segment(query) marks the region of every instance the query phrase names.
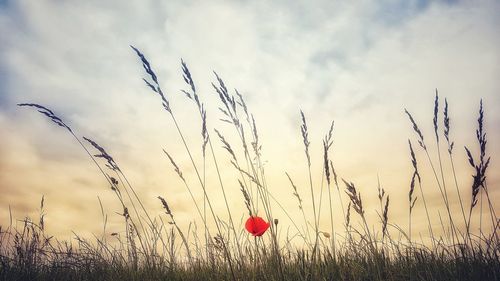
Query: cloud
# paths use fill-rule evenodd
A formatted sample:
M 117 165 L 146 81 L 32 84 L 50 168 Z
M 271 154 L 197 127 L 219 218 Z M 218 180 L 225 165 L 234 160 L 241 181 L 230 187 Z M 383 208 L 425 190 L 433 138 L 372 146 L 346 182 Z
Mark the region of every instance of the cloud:
M 220 123 L 217 98 L 211 86 L 215 79 L 212 69 L 222 76 L 229 89 L 238 88 L 255 114 L 267 164 L 269 180 L 277 194 L 291 194 L 283 172 L 290 171 L 300 185 L 305 186 L 303 150 L 299 133 L 299 107 L 306 113 L 310 125 L 314 166 L 319 176 L 321 157 L 320 140 L 332 119 L 336 119 L 333 158 L 342 176 L 353 180 L 370 197 L 378 172 L 392 193 L 406 196 L 401 187 L 409 182 L 406 140 L 413 134 L 403 113 L 404 106 L 412 112 L 426 134 L 430 136 L 434 88 L 439 88 L 442 97 L 448 97 L 452 119 L 452 134 L 459 148 L 474 143 L 474 131 L 479 99 L 484 97 L 490 150 L 493 155 L 500 153 L 499 113 L 493 109 L 500 105 L 498 78 L 500 72 L 498 31 L 500 4 L 494 1 L 405 1 L 359 2 L 323 1 L 313 5 L 306 1 L 241 1 L 237 2 L 215 1 L 52 1 L 39 1 L 0 1 L 0 133 L 4 138 L 0 139 L 0 190 L 10 195 L 0 203 L 16 206 L 28 192 L 32 203 L 49 190 L 69 190 L 66 183 L 82 188 L 76 193 L 81 199 L 72 201 L 63 193 L 53 192 L 48 201 L 69 213 L 57 215 L 69 223 L 68 215 L 78 216 L 84 206 L 96 205 L 96 195 L 100 196 L 117 211 L 111 197 L 105 197 L 107 187 L 85 154 L 71 136 L 34 112 L 18 109 L 15 104 L 21 102 L 36 102 L 48 106 L 67 121 L 79 136 L 88 136 L 106 148 L 121 165 L 152 209 L 161 212 L 155 196 L 167 194 L 186 221 L 193 217 L 189 194 L 178 180 L 160 149 L 165 148 L 172 153 L 189 178 L 195 176 L 174 125 L 162 108 L 158 96 L 148 90 L 141 79 L 144 73 L 129 44 L 139 47 L 149 58 L 192 149 L 196 162 L 201 160 L 200 123 L 194 107 L 178 90 L 185 88 L 180 71 L 180 59 L 187 61 L 202 99 L 207 105 L 209 129 L 222 128 L 226 137 L 236 146 L 238 140 L 231 128 Z M 233 171 L 219 143 L 213 142 L 224 169 L 224 177 L 232 207 L 244 213 L 244 206 Z M 215 207 L 221 214 L 225 212 L 225 205 L 219 199 Z M 214 190 L 220 190 L 213 169 L 209 179 L 214 181 Z M 468 180 L 466 165 L 456 165 Z M 292 195 L 283 204 L 295 207 Z M 87 222 L 89 232 L 100 228 Z M 500 164 L 493 158 L 491 172 Z M 201 198 L 200 189 L 195 189 L 197 200 Z

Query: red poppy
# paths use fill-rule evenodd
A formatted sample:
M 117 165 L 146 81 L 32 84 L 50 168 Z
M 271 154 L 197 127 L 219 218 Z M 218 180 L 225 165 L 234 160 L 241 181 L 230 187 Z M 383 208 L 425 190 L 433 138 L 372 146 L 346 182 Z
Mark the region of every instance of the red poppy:
M 252 216 L 246 221 L 245 226 L 246 230 L 254 236 L 262 236 L 265 232 L 270 226 L 270 224 L 262 219 L 261 217 L 256 216 Z

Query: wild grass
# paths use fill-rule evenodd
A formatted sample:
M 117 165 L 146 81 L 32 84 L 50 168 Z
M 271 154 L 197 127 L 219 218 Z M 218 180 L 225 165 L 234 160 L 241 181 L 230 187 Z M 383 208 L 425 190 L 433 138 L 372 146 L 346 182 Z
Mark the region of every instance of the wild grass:
M 180 167 L 167 149 L 162 149 L 178 177 L 188 192 L 201 226 L 193 222 L 185 230 L 178 224 L 167 200 L 176 200 L 175 195 L 157 196 L 165 214 L 154 216 L 147 209 L 139 193 L 107 150 L 88 137 L 82 137 L 51 109 L 35 103 L 23 103 L 18 106 L 35 109 L 57 125 L 66 129 L 81 146 L 105 179 L 120 205 L 124 231 L 108 233 L 102 203 L 103 235 L 90 238 L 75 236 L 74 241 L 60 241 L 46 233 L 44 222 L 44 200 L 42 196 L 39 219 L 24 218 L 20 227 L 14 227 L 12 222 L 5 228 L 0 227 L 0 280 L 500 280 L 500 270 L 498 228 L 500 224 L 488 191 L 487 174 L 490 158 L 487 154 L 483 104 L 481 100 L 476 135 L 480 153 L 476 157 L 467 146 L 465 152 L 474 173 L 469 195 L 460 194 L 459 186 L 469 184 L 458 182 L 454 162 L 454 143 L 450 138 L 451 123 L 446 98 L 443 113 L 443 127 L 439 126 L 439 96 L 436 90 L 433 121 L 438 163 L 433 162 L 422 132 L 411 113 L 405 109 L 419 145 L 434 176 L 435 184 L 423 183 L 415 150 L 410 139 L 408 166 L 414 170 L 408 186 L 408 225 L 398 226 L 390 221 L 390 199 L 385 190 L 378 181 L 379 222 L 368 222 L 361 190 L 350 180 L 338 176 L 330 155 L 333 148 L 334 122 L 323 139 L 322 176 L 318 184 L 313 177 L 310 136 L 305 114 L 300 110 L 300 136 L 304 145 L 305 171 L 304 175 L 291 175 L 285 172 L 302 217 L 295 220 L 273 194 L 267 182 L 260 141 L 256 122 L 243 97 L 236 89 L 233 95 L 216 72 L 212 86 L 219 100 L 220 121 L 230 124 L 239 141 L 237 146 L 225 137 L 226 132 L 213 129 L 217 139 L 212 139 L 211 129 L 217 124 L 208 124 L 204 102 L 198 94 L 194 80 L 186 63 L 181 61 L 182 75 L 188 89 L 180 91 L 193 103 L 200 122 L 201 147 L 190 146 L 168 97 L 162 90 L 159 79 L 145 55 L 132 46 L 148 78 L 143 79 L 149 89 L 160 98 L 163 109 L 170 119 L 189 159 L 190 167 Z M 262 213 L 271 226 L 264 238 L 251 236 L 235 225 L 235 214 L 229 204 L 219 158 L 213 147 L 217 145 L 222 146 L 238 176 L 237 180 L 249 217 Z M 428 188 L 438 188 L 447 212 L 447 221 L 441 221 L 440 226 L 444 231 L 435 230 L 436 218 L 429 215 L 430 208 L 425 197 Z M 484 229 L 481 222 L 479 233 L 475 233 L 470 226 L 477 203 L 482 204 L 483 193 L 486 197 L 492 229 Z M 412 219 L 415 208 L 423 208 L 426 215 L 429 243 L 412 236 Z M 445 137 L 456 193 L 456 198 L 445 181 L 440 146 L 440 135 Z M 461 229 L 455 223 L 457 215 L 450 210 L 450 200 L 459 200 L 465 228 Z M 227 212 L 227 222 L 213 208 L 214 197 L 222 198 Z M 209 164 L 216 168 L 217 185 L 208 184 L 206 172 Z M 305 190 L 296 185 L 291 178 L 305 176 L 309 186 Z M 323 216 L 329 220 L 330 232 L 321 231 L 318 224 Z M 272 215 L 278 207 L 290 221 L 279 221 Z M 286 237 L 278 237 L 278 226 L 290 223 Z M 182 168 L 194 170 L 195 180 L 186 180 Z M 334 228 L 334 218 L 343 217 L 343 229 Z M 334 198 L 343 210 L 341 214 L 334 214 Z M 328 208 L 322 208 L 324 187 L 326 191 Z M 203 158 L 197 162 L 193 156 L 198 148 Z M 196 193 L 203 195 L 203 204 L 199 204 L 195 197 Z M 360 221 L 360 227 L 351 223 L 355 214 Z M 312 210 L 306 209 L 303 200 L 310 200 Z M 374 225 L 379 225 L 381 231 L 375 231 Z

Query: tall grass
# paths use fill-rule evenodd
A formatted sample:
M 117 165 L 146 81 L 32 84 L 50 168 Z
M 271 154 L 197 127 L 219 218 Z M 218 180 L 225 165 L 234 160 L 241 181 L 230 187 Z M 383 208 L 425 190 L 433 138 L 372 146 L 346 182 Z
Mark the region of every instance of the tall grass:
M 443 111 L 443 129 L 439 128 L 439 97 L 436 90 L 433 121 L 439 170 L 435 165 L 418 124 L 409 111 L 405 110 L 436 182 L 422 182 L 417 153 L 409 139 L 409 169 L 413 169 L 408 188 L 408 226 L 398 226 L 390 221 L 391 214 L 389 195 L 378 181 L 379 222 L 369 222 L 360 189 L 349 180 L 338 175 L 331 158 L 331 151 L 334 147 L 333 122 L 323 140 L 322 177 L 318 185 L 313 177 L 310 135 L 304 112 L 300 111 L 300 136 L 304 145 L 307 188 L 296 185 L 290 174 L 285 174 L 302 215 L 300 219 L 293 218 L 280 202 L 268 184 L 262 158 L 263 153 L 255 118 L 238 90 L 231 93 L 220 76 L 214 72 L 215 81 L 212 85 L 219 102 L 220 120 L 231 125 L 239 143 L 233 143 L 225 136 L 231 132 L 216 129 L 216 124 L 208 124 L 206 109 L 187 64 L 181 60 L 182 76 L 188 88 L 180 92 L 195 105 L 195 113 L 199 116 L 201 132 L 201 148 L 191 147 L 168 96 L 163 90 L 151 64 L 142 52 L 132 46 L 146 74 L 144 81 L 149 89 L 160 98 L 163 109 L 170 119 L 189 159 L 195 177 L 194 181 L 188 180 L 168 149 L 163 150 L 179 179 L 189 193 L 202 228 L 193 223 L 185 230 L 177 222 L 168 201 L 176 199 L 174 194 L 157 195 L 165 214 L 152 215 L 143 203 L 141 195 L 108 151 L 92 139 L 80 136 L 54 111 L 39 104 L 23 103 L 18 106 L 35 109 L 57 125 L 66 129 L 79 144 L 105 179 L 120 205 L 124 232 L 106 233 L 107 216 L 103 212 L 103 235 L 85 238 L 76 235 L 73 242 L 57 240 L 45 232 L 43 196 L 40 205 L 40 215 L 37 221 L 25 217 L 20 228 L 11 223 L 5 228 L 0 227 L 0 280 L 297 280 L 500 280 L 500 270 L 498 229 L 499 223 L 488 189 L 486 174 L 490 159 L 487 155 L 483 105 L 481 100 L 476 135 L 479 145 L 479 156 L 474 157 L 470 149 L 464 148 L 473 172 L 468 217 L 465 210 L 467 197 L 459 192 L 468 182 L 458 182 L 453 155 L 453 142 L 450 138 L 450 119 L 447 99 Z M 231 210 L 225 188 L 238 183 L 249 217 L 263 214 L 271 229 L 262 237 L 252 237 L 236 224 L 233 218 L 240 215 Z M 429 189 L 438 187 L 447 211 L 448 222 L 441 221 L 442 235 L 435 231 L 436 219 L 429 214 L 434 211 L 424 198 Z M 473 213 L 482 193 L 486 196 L 492 228 L 476 233 L 470 227 Z M 429 244 L 412 236 L 412 217 L 416 208 L 423 208 L 426 214 Z M 441 157 L 441 133 L 445 138 L 456 191 L 456 197 L 446 187 L 444 172 L 445 164 Z M 220 168 L 221 158 L 213 148 L 218 145 L 223 148 L 238 176 L 231 183 L 223 182 L 225 170 Z M 462 230 L 456 226 L 450 206 L 453 200 L 458 200 L 465 226 Z M 223 198 L 227 222 L 214 210 L 214 197 Z M 209 184 L 206 179 L 207 164 L 216 169 L 217 185 Z M 325 216 L 329 222 L 329 232 L 320 231 L 319 222 Z M 334 228 L 334 219 L 342 218 L 345 228 L 341 230 Z M 327 195 L 328 209 L 322 212 L 323 188 Z M 278 207 L 288 220 L 279 220 L 273 215 Z M 290 226 L 285 237 L 279 237 L 278 227 L 284 228 Z M 195 149 L 201 149 L 202 161 L 197 161 L 193 155 Z M 341 205 L 342 214 L 333 213 L 335 204 Z M 360 220 L 360 227 L 352 223 L 356 213 Z M 196 194 L 203 196 L 203 206 L 197 201 Z M 372 226 L 379 223 L 381 232 L 375 231 Z M 305 205 L 303 199 L 310 197 L 311 205 Z M 338 178 L 345 184 L 341 189 Z

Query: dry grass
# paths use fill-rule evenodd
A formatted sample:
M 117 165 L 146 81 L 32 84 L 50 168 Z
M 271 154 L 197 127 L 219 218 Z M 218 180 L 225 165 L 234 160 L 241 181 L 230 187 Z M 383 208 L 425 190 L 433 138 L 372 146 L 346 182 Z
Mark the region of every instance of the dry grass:
M 75 241 L 58 241 L 44 231 L 44 201 L 42 197 L 38 222 L 25 218 L 21 228 L 14 228 L 12 223 L 6 228 L 0 227 L 0 280 L 500 280 L 500 245 L 498 237 L 499 222 L 489 195 L 486 176 L 489 160 L 486 150 L 486 134 L 484 130 L 484 112 L 481 100 L 476 134 L 480 150 L 479 156 L 474 157 L 466 146 L 465 150 L 470 164 L 474 170 L 468 217 L 459 191 L 453 158 L 454 148 L 449 133 L 451 128 L 447 99 L 444 106 L 442 133 L 439 124 L 439 97 L 436 90 L 433 121 L 436 146 L 440 147 L 440 134 L 444 135 L 457 194 L 466 228 L 457 230 L 449 207 L 451 190 L 446 189 L 440 150 L 437 151 L 439 170 L 431 158 L 423 134 L 412 115 L 406 110 L 420 147 L 426 155 L 447 211 L 448 221 L 441 222 L 441 228 L 451 230 L 436 237 L 428 210 L 415 151 L 409 139 L 410 161 L 413 171 L 408 188 L 408 227 L 394 225 L 390 220 L 389 196 L 378 182 L 379 215 L 380 223 L 381 235 L 372 228 L 366 217 L 361 194 L 353 182 L 342 179 L 346 188 L 339 187 L 337 174 L 329 154 L 333 144 L 333 121 L 323 140 L 322 178 L 320 184 L 314 184 L 311 169 L 310 138 L 305 115 L 301 110 L 300 132 L 304 146 L 309 189 L 303 189 L 292 181 L 292 176 L 285 172 L 302 215 L 301 223 L 291 218 L 287 211 L 269 191 L 262 159 L 262 149 L 255 120 L 240 93 L 231 94 L 220 76 L 215 73 L 216 82 L 212 84 L 220 102 L 221 121 L 232 125 L 239 140 L 239 145 L 232 144 L 222 131 L 214 129 L 220 144 L 229 155 L 230 160 L 238 175 L 237 179 L 248 214 L 255 215 L 259 209 L 271 224 L 267 239 L 253 238 L 235 225 L 219 167 L 219 155 L 215 154 L 204 104 L 197 92 L 195 83 L 186 63 L 181 61 L 182 74 L 188 89 L 180 91 L 193 102 L 200 117 L 202 161 L 196 162 L 190 147 L 167 96 L 161 89 L 159 80 L 147 58 L 137 49 L 132 47 L 141 62 L 147 76 L 145 83 L 161 100 L 161 104 L 175 126 L 176 132 L 185 149 L 196 178 L 188 181 L 170 153 L 164 151 L 174 170 L 188 191 L 202 223 L 201 227 L 192 222 L 187 229 L 181 229 L 174 217 L 174 212 L 164 197 L 158 196 L 166 214 L 153 217 L 144 206 L 141 198 L 111 155 L 95 141 L 85 137 L 80 138 L 73 129 L 51 110 L 38 104 L 24 103 L 18 106 L 33 108 L 70 133 L 90 157 L 120 203 L 124 229 L 124 233 L 110 233 L 115 241 L 109 241 L 106 235 L 106 217 L 103 211 L 104 234 L 89 240 L 75 235 Z M 216 194 L 224 199 L 228 221 L 221 220 L 214 210 L 211 199 L 207 191 L 206 169 L 210 163 L 216 170 L 220 191 Z M 493 229 L 481 229 L 478 235 L 470 230 L 471 216 L 482 192 L 486 197 Z M 422 206 L 426 213 L 430 245 L 425 245 L 412 237 L 412 212 Z M 273 217 L 273 207 L 280 208 L 288 217 L 292 225 L 285 237 L 278 238 L 278 225 L 282 223 Z M 332 201 L 336 191 L 341 206 L 344 230 L 334 229 Z M 329 233 L 320 231 L 318 226 L 321 216 L 329 216 L 331 229 Z M 327 188 L 328 208 L 326 215 L 321 206 L 324 187 Z M 302 202 L 310 194 L 312 208 L 307 214 Z M 363 224 L 359 227 L 352 224 L 353 209 Z M 197 190 L 203 194 L 203 205 L 197 203 L 194 194 Z M 349 200 L 348 208 L 343 208 L 347 196 Z M 420 192 L 418 196 L 415 192 L 417 184 Z M 209 222 L 215 227 L 215 231 L 209 227 Z M 424 205 L 416 204 L 418 198 Z M 218 186 L 209 186 L 211 191 Z M 241 148 L 241 154 L 235 151 Z

